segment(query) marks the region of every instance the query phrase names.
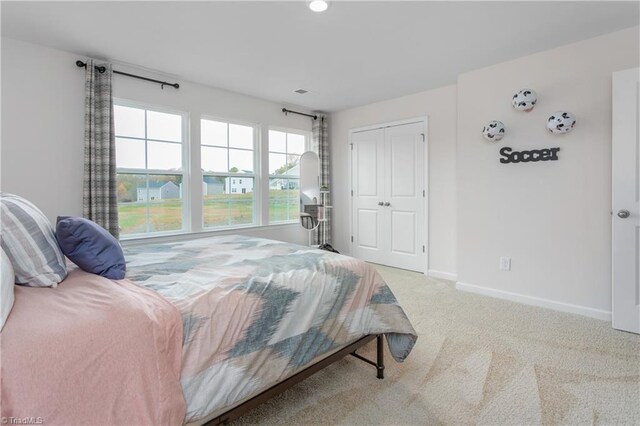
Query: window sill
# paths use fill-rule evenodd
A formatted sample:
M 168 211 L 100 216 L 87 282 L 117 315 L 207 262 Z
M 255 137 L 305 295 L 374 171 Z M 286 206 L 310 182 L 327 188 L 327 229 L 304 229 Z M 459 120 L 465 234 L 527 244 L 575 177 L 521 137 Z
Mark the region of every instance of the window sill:
M 193 232 L 182 231 L 163 233 L 156 233 L 149 235 L 137 235 L 129 237 L 125 236 L 120 239 L 121 245 L 125 247 L 144 244 L 168 242 L 183 241 L 200 238 L 204 238 L 212 236 L 218 236 L 236 234 L 241 231 L 255 231 L 279 229 L 297 227 L 303 229 L 298 222 L 284 222 L 267 225 L 262 225 L 242 226 L 231 228 L 217 229 L 205 229 L 201 231 Z

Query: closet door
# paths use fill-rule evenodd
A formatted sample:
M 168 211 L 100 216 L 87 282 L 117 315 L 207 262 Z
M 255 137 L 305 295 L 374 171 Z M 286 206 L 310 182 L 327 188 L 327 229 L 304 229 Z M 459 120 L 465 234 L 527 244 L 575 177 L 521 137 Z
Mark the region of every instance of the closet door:
M 376 263 L 385 263 L 384 258 L 388 249 L 388 243 L 383 235 L 384 191 L 384 129 L 377 129 L 352 134 L 352 219 L 353 235 L 352 254 L 357 258 Z
M 420 122 L 352 133 L 352 227 L 353 235 L 352 256 L 368 261 L 401 268 L 423 272 L 426 266 L 424 248 L 424 214 L 425 194 L 423 185 L 424 179 L 424 124 Z
M 384 188 L 385 198 L 384 202 L 385 232 L 384 238 L 387 242 L 386 264 L 400 268 L 424 272 L 425 266 L 425 253 L 423 252 L 424 228 L 423 212 L 425 201 L 423 166 L 424 160 L 423 122 L 385 128 L 385 175 Z

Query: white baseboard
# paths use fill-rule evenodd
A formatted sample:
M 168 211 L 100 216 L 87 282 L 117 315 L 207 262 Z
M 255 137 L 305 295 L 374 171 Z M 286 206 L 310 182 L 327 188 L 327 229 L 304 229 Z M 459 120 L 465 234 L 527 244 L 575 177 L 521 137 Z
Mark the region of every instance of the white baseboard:
M 429 269 L 427 275 L 434 278 L 442 279 L 452 281 L 457 281 L 457 274 L 448 272 L 444 272 L 431 269 Z
M 492 297 L 511 301 L 533 306 L 541 307 L 585 316 L 611 322 L 612 317 L 612 312 L 588 307 L 561 302 L 530 296 L 489 288 L 461 282 L 456 282 L 456 289 Z

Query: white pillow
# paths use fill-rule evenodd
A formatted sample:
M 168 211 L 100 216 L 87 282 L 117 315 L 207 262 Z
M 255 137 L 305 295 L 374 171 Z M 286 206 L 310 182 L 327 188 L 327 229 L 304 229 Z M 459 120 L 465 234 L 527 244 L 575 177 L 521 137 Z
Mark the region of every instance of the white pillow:
M 0 248 L 0 257 L 1 255 L 0 268 L 0 331 L 1 331 L 13 306 L 14 300 L 14 296 L 15 276 L 13 267 L 6 253 Z

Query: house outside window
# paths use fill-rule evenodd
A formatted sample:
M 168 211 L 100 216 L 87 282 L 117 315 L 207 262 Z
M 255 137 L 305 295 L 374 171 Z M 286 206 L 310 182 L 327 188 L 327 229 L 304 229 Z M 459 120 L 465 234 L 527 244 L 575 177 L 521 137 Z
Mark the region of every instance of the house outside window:
M 179 232 L 185 229 L 185 210 L 184 193 L 185 171 L 183 150 L 186 131 L 186 114 L 181 112 L 170 112 L 117 100 L 114 106 L 114 116 L 116 145 L 117 191 L 120 233 L 123 237 L 140 234 Z
M 256 200 L 254 189 L 256 182 L 256 142 L 257 126 L 236 123 L 214 119 L 201 118 L 201 167 L 203 175 L 203 225 L 205 229 L 256 225 Z
M 300 201 L 299 184 L 300 168 L 299 164 L 301 155 L 305 152 L 308 144 L 309 135 L 305 133 L 287 130 L 269 129 L 269 159 L 269 223 L 288 222 L 295 222 L 299 219 Z
M 120 235 L 125 239 L 157 235 L 237 228 L 267 224 L 296 223 L 299 215 L 299 161 L 308 144 L 310 131 L 269 128 L 262 132 L 260 126 L 226 119 L 199 117 L 201 137 L 189 142 L 189 118 L 187 113 L 123 100 L 115 99 L 114 106 L 116 147 L 117 189 Z M 202 193 L 195 193 L 188 188 L 192 178 L 202 176 Z M 200 149 L 200 163 L 192 163 L 189 150 Z

